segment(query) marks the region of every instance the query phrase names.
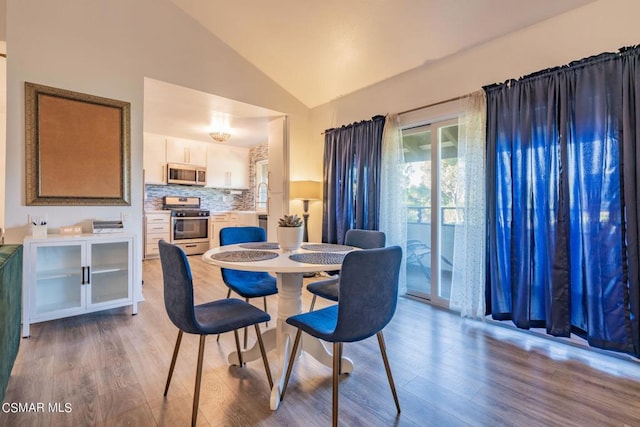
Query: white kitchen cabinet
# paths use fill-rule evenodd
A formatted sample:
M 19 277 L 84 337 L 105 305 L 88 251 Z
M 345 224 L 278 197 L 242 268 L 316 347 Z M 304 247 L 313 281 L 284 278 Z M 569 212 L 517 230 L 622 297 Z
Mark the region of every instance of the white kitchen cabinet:
M 145 240 L 144 253 L 145 259 L 158 258 L 159 256 L 158 242 L 161 240 L 170 241 L 170 211 L 160 211 L 156 212 L 147 212 L 145 215 Z
M 145 132 L 143 138 L 144 144 L 143 163 L 145 184 L 166 185 L 167 182 L 166 177 L 166 139 L 164 136 Z
M 254 211 L 245 211 L 241 212 L 237 212 L 237 222 L 238 226 L 258 226 L 258 222 L 257 213 Z
M 220 247 L 219 234 L 221 229 L 227 227 L 250 226 L 257 226 L 258 224 L 256 212 L 232 212 L 220 213 L 210 215 L 211 231 L 210 247 Z
M 166 151 L 166 158 L 168 163 L 185 163 L 204 167 L 207 166 L 207 147 L 209 144 L 203 142 L 177 138 L 167 138 Z
M 288 187 L 289 180 L 287 163 L 289 158 L 287 137 L 288 133 L 288 122 L 286 117 L 278 117 L 269 122 L 269 127 L 268 150 L 269 154 L 268 171 L 268 191 L 267 212 L 268 240 L 272 241 L 276 240 L 278 219 L 289 212 Z
M 221 229 L 227 227 L 232 226 L 230 215 L 226 213 L 221 214 L 211 214 L 210 216 L 211 232 L 210 247 L 220 247 L 219 233 Z
M 24 279 L 23 298 L 23 337 L 29 337 L 30 324 L 124 306 L 132 306 L 132 314 L 137 314 L 137 304 L 133 290 L 134 270 L 133 255 L 135 235 L 118 233 L 110 236 L 87 234 L 76 236 L 49 235 L 43 238 L 26 237 L 24 242 L 23 275 Z
M 249 149 L 240 147 L 223 147 L 216 145 L 211 145 L 209 148 L 207 167 L 207 187 L 218 188 L 241 189 L 245 189 L 249 188 Z
M 269 122 L 268 152 L 269 156 L 268 165 L 268 189 L 269 193 L 283 193 L 288 186 L 288 178 L 287 169 L 284 162 L 288 161 L 288 150 L 286 144 L 287 127 L 288 125 L 286 117 L 278 117 Z

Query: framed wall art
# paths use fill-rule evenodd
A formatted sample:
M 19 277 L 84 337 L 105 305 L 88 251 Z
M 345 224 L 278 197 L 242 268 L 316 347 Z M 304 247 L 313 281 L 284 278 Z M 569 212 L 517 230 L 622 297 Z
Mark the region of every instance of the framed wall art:
M 130 103 L 26 82 L 25 87 L 25 109 L 26 205 L 130 205 Z

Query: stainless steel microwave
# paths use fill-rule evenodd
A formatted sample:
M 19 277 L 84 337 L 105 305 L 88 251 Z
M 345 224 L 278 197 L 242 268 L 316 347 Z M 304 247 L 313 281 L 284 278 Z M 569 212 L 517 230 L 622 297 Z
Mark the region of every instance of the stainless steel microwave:
M 168 163 L 167 166 L 167 184 L 173 184 L 202 186 L 206 186 L 206 169 L 205 167 L 188 164 Z

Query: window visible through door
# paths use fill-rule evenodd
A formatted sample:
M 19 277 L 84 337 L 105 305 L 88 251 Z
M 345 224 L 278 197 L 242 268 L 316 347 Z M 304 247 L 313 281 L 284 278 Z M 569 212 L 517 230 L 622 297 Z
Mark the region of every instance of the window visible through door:
M 407 245 L 406 262 L 407 294 L 428 299 L 438 305 L 447 306 L 451 293 L 455 226 L 463 221 L 462 212 L 455 206 L 457 181 L 458 143 L 458 128 L 457 119 L 413 127 L 403 128 L 402 135 L 404 156 L 403 185 L 407 202 Z
M 268 160 L 260 160 L 255 162 L 255 207 L 257 212 L 262 213 L 266 213 L 268 208 Z

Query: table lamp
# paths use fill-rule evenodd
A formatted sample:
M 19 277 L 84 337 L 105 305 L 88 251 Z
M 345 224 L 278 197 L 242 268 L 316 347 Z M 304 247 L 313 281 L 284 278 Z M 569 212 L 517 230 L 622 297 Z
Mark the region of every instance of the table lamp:
M 304 222 L 303 241 L 308 243 L 308 222 L 309 214 L 308 209 L 310 200 L 320 200 L 322 196 L 322 182 L 306 180 L 300 181 L 292 181 L 290 185 L 290 199 L 298 199 L 303 201 L 303 218 Z

